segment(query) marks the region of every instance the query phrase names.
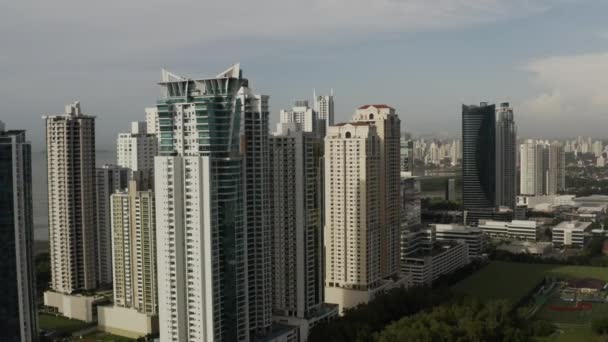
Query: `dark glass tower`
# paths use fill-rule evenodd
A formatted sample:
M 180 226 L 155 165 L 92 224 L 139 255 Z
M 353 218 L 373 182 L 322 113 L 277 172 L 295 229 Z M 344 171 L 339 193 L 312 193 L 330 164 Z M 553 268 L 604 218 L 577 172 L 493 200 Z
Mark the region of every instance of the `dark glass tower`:
M 4 131 L 2 122 L 0 123 L 0 247 L 2 254 L 0 261 L 1 280 L 0 285 L 0 341 L 37 341 L 37 318 L 35 296 L 35 283 L 33 265 L 33 227 L 31 161 L 31 144 L 25 140 L 25 131 L 21 130 Z
M 513 114 L 513 109 L 508 102 L 503 102 L 496 112 L 496 205 L 504 207 L 515 208 L 516 186 L 516 127 Z
M 463 105 L 462 110 L 462 171 L 463 175 L 462 186 L 463 209 L 466 213 L 466 223 L 476 223 L 479 218 L 486 217 L 490 218 L 496 207 L 496 162 L 495 157 L 496 147 L 495 106 L 482 102 L 479 106 L 473 105 Z

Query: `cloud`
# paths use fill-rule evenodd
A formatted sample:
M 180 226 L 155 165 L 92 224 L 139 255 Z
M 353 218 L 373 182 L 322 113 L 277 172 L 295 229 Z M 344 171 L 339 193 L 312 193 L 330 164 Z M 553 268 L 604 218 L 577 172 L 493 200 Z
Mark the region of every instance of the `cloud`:
M 578 118 L 597 119 L 604 118 L 608 107 L 608 77 L 608 52 L 565 56 L 557 56 L 537 59 L 527 64 L 524 69 L 532 74 L 534 86 L 540 90 L 539 94 L 527 100 L 524 105 L 527 112 L 531 114 L 558 117 L 573 116 Z
M 23 56 L 40 58 L 41 51 L 45 57 L 36 63 L 53 64 L 85 58 L 102 58 L 106 60 L 116 57 L 139 56 L 156 53 L 160 49 L 167 50 L 228 40 L 251 39 L 350 39 L 376 32 L 385 33 L 441 29 L 459 27 L 537 13 L 566 0 L 312 0 L 247 0 L 225 1 L 199 0 L 110 0 L 93 2 L 77 0 L 58 0 L 47 2 L 20 0 L 0 3 L 0 40 L 14 62 L 23 62 Z

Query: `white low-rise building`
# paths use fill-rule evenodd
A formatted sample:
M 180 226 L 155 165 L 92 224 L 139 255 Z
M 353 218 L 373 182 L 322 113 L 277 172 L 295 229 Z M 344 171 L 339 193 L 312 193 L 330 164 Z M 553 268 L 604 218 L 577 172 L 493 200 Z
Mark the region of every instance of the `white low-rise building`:
M 514 220 L 510 222 L 484 220 L 480 220 L 478 227 L 480 229 L 486 234 L 497 237 L 503 237 L 526 240 L 536 241 L 538 236 L 537 224 L 536 221 L 528 220 Z
M 433 235 L 432 239 L 439 242 L 459 241 L 462 240 L 468 245 L 468 249 L 469 257 L 472 258 L 479 257 L 484 249 L 485 243 L 482 230 L 476 227 L 473 227 L 455 224 L 436 224 L 431 226 L 431 234 Z
M 552 231 L 552 239 L 553 245 L 559 247 L 563 246 L 576 247 L 582 248 L 585 244 L 585 232 L 591 224 L 590 222 L 570 221 L 566 221 L 558 224 Z
M 432 251 L 428 252 L 422 251 L 413 255 L 406 257 L 402 259 L 402 268 L 403 272 L 411 277 L 411 281 L 413 285 L 430 285 L 434 280 L 438 279 L 441 275 L 448 274 L 468 264 L 469 262 L 469 252 L 467 243 L 462 240 L 458 242 L 451 242 L 439 243 L 434 246 Z

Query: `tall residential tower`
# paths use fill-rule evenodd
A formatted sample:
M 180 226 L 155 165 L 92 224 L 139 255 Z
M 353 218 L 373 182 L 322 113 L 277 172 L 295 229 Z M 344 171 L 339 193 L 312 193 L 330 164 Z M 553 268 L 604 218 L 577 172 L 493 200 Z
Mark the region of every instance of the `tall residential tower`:
M 2 258 L 0 258 L 0 269 L 2 273 L 0 304 L 0 340 L 28 342 L 38 340 L 38 321 L 36 307 L 35 284 L 34 271 L 32 189 L 31 146 L 26 139 L 25 130 L 6 130 L 4 125 L 0 120 L 0 188 L 2 196 L 0 196 L 0 248 L 2 248 Z
M 46 116 L 46 135 L 48 182 L 49 229 L 50 234 L 51 288 L 55 293 L 71 294 L 77 291 L 95 289 L 98 281 L 97 274 L 96 194 L 95 153 L 95 118 L 84 114 L 81 110 L 80 103 L 76 102 L 66 106 L 65 114 Z
M 201 79 L 187 79 L 163 71 L 163 97 L 157 105 L 158 119 L 159 157 L 155 157 L 155 172 L 159 307 L 161 341 L 248 341 L 251 334 L 263 334 L 271 327 L 271 286 L 272 282 L 270 250 L 271 237 L 268 165 L 268 121 L 267 96 L 254 95 L 237 64 L 213 78 Z

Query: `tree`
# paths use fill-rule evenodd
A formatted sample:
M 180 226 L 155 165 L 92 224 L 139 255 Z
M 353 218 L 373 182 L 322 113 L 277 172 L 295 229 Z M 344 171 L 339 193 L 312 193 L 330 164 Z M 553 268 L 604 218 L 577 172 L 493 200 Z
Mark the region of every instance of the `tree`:
M 608 334 L 608 317 L 604 317 L 604 318 L 597 319 L 593 321 L 592 322 L 592 329 L 595 333 L 600 335 L 604 335 Z

